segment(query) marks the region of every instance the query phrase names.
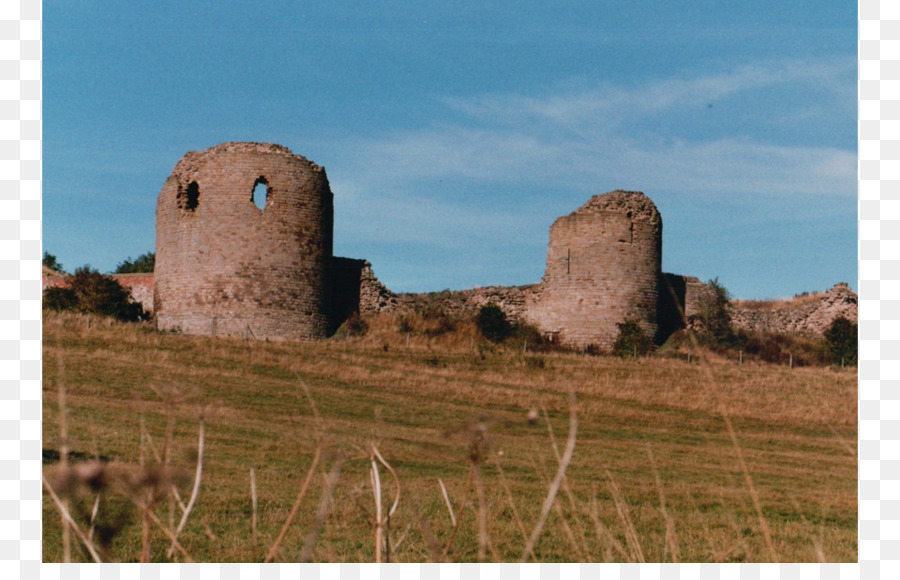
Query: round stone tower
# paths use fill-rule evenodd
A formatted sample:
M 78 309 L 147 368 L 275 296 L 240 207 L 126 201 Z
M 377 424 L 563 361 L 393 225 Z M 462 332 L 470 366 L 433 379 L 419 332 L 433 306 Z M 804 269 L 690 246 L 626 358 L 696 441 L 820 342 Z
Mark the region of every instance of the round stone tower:
M 654 203 L 642 192 L 617 191 L 595 196 L 571 214 L 558 218 L 551 227 L 546 269 L 539 300 L 530 307 L 527 317 L 544 331 L 565 344 L 573 346 L 596 345 L 605 351 L 611 348 L 618 333 L 617 324 L 628 318 L 636 320 L 652 339 L 657 332 L 657 310 L 658 282 L 661 272 L 662 219 Z
M 324 169 L 280 145 L 229 142 L 198 152 L 185 153 L 165 183 L 158 197 L 154 299 L 155 316 L 159 330 L 177 330 L 191 334 L 261 338 L 307 339 L 326 336 L 327 322 L 325 303 L 326 267 L 332 255 L 333 198 Z

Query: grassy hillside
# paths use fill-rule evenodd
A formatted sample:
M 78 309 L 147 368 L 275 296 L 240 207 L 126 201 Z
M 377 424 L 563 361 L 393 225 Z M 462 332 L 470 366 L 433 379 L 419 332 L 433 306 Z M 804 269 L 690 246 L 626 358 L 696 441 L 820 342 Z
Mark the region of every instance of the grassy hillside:
M 471 326 L 437 337 L 396 332 L 392 320 L 371 320 L 368 336 L 300 344 L 254 342 L 159 334 L 147 328 L 69 315 L 44 315 L 44 475 L 104 560 L 259 561 L 374 561 L 378 544 L 382 560 L 396 561 L 800 561 L 853 561 L 857 560 L 856 370 L 743 365 L 724 360 L 620 359 L 566 353 L 524 354 L 521 348 L 490 347 L 478 341 Z M 63 534 L 58 508 L 44 491 L 44 561 L 76 560 L 91 560 L 74 533 Z M 201 420 L 204 428 L 201 484 L 172 558 L 165 555 L 194 487 Z M 394 503 L 399 487 L 399 502 L 390 520 L 377 527 L 374 487 L 381 487 L 383 517 Z M 572 442 L 575 446 L 563 478 L 556 476 Z M 258 497 L 254 512 L 251 490 L 251 469 Z M 59 450 L 69 451 L 69 462 L 59 462 Z M 552 504 L 545 501 L 552 489 L 559 489 Z M 92 455 L 109 461 L 94 467 Z

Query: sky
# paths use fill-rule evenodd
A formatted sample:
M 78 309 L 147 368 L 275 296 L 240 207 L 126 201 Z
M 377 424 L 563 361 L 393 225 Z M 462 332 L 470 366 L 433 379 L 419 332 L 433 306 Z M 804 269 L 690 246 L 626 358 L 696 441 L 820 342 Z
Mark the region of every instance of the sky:
M 722 0 L 640 1 L 250 2 L 214 1 L 109 3 L 85 0 L 43 4 L 43 246 L 69 271 L 86 264 L 108 273 L 123 261 L 155 249 L 155 198 L 182 154 L 230 141 L 276 142 L 326 168 L 335 203 L 335 255 L 370 260 L 379 279 L 396 292 L 539 283 L 544 271 L 550 224 L 598 194 L 617 189 L 644 191 L 656 204 L 663 217 L 663 271 L 720 281 L 736 298 L 780 298 L 857 280 L 857 5 L 844 0 L 731 2 Z

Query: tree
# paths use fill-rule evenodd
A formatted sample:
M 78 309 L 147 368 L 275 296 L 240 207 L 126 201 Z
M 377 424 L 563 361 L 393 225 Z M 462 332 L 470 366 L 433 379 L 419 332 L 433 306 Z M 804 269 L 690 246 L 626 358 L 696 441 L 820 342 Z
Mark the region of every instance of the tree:
M 824 332 L 826 356 L 835 364 L 841 364 L 856 365 L 858 356 L 858 325 L 844 317 L 840 316 L 834 320 Z
M 479 330 L 484 337 L 493 342 L 501 342 L 511 335 L 513 329 L 502 309 L 495 304 L 491 303 L 481 307 L 478 313 L 476 323 Z
M 720 283 L 717 277 L 707 282 L 707 290 L 699 299 L 699 317 L 705 333 L 712 337 L 715 342 L 722 343 L 732 341 L 735 335 L 731 324 L 730 305 L 730 292 Z
M 133 261 L 130 256 L 124 261 L 118 265 L 114 273 L 118 274 L 139 273 L 153 273 L 155 264 L 155 252 L 148 252 L 143 254 Z
M 42 265 L 45 267 L 56 272 L 62 273 L 64 274 L 65 272 L 61 263 L 59 263 L 56 256 L 50 254 L 46 251 L 43 252 Z
M 652 340 L 643 330 L 637 321 L 633 319 L 627 318 L 624 321 L 616 324 L 619 331 L 612 348 L 612 354 L 625 358 L 639 355 L 643 355 L 652 352 L 654 345 Z
M 114 317 L 122 321 L 137 321 L 145 317 L 141 305 L 133 301 L 129 290 L 109 276 L 101 274 L 88 266 L 75 269 L 75 274 L 67 277 L 67 286 L 60 288 L 49 288 L 44 291 L 43 307 L 54 310 L 66 310 Z

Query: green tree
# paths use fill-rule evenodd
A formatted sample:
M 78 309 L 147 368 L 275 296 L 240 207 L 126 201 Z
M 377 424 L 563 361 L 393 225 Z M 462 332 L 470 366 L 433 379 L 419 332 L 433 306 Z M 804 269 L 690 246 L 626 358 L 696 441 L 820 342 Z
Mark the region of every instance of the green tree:
M 118 274 L 139 273 L 153 273 L 155 264 L 155 252 L 146 252 L 133 261 L 130 256 L 124 261 L 118 265 L 114 273 Z
M 618 334 L 612 348 L 612 354 L 625 358 L 640 355 L 648 354 L 655 348 L 652 340 L 643 330 L 637 321 L 633 319 L 627 318 L 623 322 L 617 323 Z
M 44 291 L 43 307 L 54 310 L 66 310 L 114 317 L 122 321 L 136 321 L 142 319 L 145 315 L 140 304 L 133 302 L 130 291 L 111 277 L 100 273 L 88 266 L 75 269 L 74 275 L 68 276 L 66 288 L 49 288 Z
M 42 265 L 45 267 L 56 272 L 65 273 L 64 269 L 62 264 L 58 262 L 57 257 L 48 253 L 47 251 L 43 251 Z
M 481 307 L 477 315 L 476 323 L 479 330 L 484 337 L 493 342 L 501 342 L 511 335 L 513 329 L 502 309 L 495 304 L 491 303 Z
M 824 332 L 826 357 L 835 364 L 841 364 L 856 365 L 858 357 L 858 325 L 844 317 L 840 316 L 834 320 Z
M 707 291 L 703 293 L 699 301 L 699 317 L 705 333 L 709 335 L 715 342 L 726 343 L 734 340 L 735 336 L 732 326 L 730 311 L 731 297 L 727 289 L 720 283 L 717 277 L 707 282 Z

